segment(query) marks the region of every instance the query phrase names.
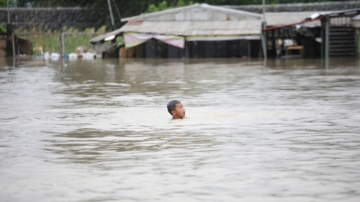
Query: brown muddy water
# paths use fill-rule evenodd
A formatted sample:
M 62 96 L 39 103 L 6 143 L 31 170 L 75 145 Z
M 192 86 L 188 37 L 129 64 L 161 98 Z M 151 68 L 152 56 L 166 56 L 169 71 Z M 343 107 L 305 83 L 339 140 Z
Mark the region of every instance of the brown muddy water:
M 16 68 L 6 61 L 0 61 L 0 202 L 59 201 L 63 202 L 168 201 L 186 202 L 191 201 L 305 201 L 309 202 L 326 201 L 360 201 L 360 64 L 358 60 L 350 59 L 324 61 L 320 60 L 270 60 L 266 62 L 230 59 L 226 60 L 147 60 L 129 61 L 122 64 L 118 60 L 66 61 L 61 66 L 60 61 L 20 60 Z M 172 99 L 178 99 L 184 104 L 188 118 L 180 121 L 171 121 L 165 105 Z

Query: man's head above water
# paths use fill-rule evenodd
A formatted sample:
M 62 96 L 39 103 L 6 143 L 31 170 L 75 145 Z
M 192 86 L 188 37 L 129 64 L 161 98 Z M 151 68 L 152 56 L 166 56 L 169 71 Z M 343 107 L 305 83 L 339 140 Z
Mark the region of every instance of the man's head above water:
M 168 112 L 172 115 L 173 119 L 183 119 L 185 116 L 185 110 L 181 102 L 177 100 L 172 100 L 174 101 L 170 101 L 167 106 Z

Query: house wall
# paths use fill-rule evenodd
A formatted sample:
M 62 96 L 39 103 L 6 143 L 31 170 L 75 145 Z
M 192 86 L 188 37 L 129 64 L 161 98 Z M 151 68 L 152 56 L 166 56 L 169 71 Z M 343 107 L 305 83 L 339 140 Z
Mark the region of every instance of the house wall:
M 135 53 L 134 57 L 139 58 L 205 58 L 239 58 L 258 57 L 260 49 L 260 40 L 242 40 L 220 41 L 187 41 L 184 49 L 183 49 L 169 45 L 157 40 L 153 39 L 146 42 L 142 45 L 135 47 Z
M 168 58 L 168 45 L 162 42 L 155 39 L 151 39 L 144 43 L 145 50 L 143 51 L 145 52 L 144 55 L 145 58 Z
M 184 49 L 179 48 L 174 46 L 168 45 L 168 58 L 184 58 L 186 54 L 186 50 Z
M 0 37 L 0 57 L 5 57 L 6 55 L 6 37 Z

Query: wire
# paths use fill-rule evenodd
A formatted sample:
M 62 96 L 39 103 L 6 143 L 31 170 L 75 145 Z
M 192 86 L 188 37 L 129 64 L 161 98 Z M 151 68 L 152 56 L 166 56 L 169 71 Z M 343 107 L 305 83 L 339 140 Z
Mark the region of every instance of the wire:
M 119 18 L 119 19 L 121 25 L 121 15 L 116 4 L 114 0 L 112 0 L 114 5 Z

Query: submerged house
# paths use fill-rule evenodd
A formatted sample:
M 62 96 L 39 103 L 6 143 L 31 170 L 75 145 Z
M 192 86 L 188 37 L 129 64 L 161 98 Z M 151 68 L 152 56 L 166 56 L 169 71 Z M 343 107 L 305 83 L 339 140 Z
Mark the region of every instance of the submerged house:
M 119 29 L 92 39 L 90 41 L 94 46 L 103 44 L 106 41 L 114 40 L 118 36 L 123 36 L 128 57 L 143 58 L 210 58 L 233 57 L 257 57 L 261 52 L 261 42 L 260 44 L 261 33 L 262 15 L 243 11 L 203 4 L 197 4 L 188 6 L 125 18 L 121 20 L 127 23 Z
M 287 19 L 293 19 L 290 21 L 284 21 L 284 23 L 279 23 L 279 20 L 269 17 L 269 21 L 268 25 L 264 30 L 266 33 L 268 43 L 267 44 L 268 51 L 273 52 L 276 48 L 275 40 L 280 39 L 291 39 L 296 42 L 284 48 L 285 51 L 291 51 L 295 50 L 300 52 L 303 57 L 320 57 L 324 58 L 345 57 L 354 57 L 359 56 L 360 45 L 356 45 L 360 34 L 356 33 L 356 28 L 360 27 L 356 22 L 360 13 L 360 8 L 345 10 L 320 12 L 314 13 L 302 12 L 303 14 L 290 13 L 289 17 L 284 13 L 280 13 Z M 291 14 L 298 17 L 290 17 Z M 278 22 L 276 23 L 271 22 L 271 20 Z
M 28 40 L 21 38 L 16 35 L 12 36 L 14 37 L 13 39 L 11 35 L 9 36 L 7 32 L 4 32 L 0 31 L 0 57 L 12 57 L 20 55 L 31 55 L 32 49 L 32 43 Z
M 300 26 L 296 26 L 297 23 L 302 21 L 312 15 L 315 12 L 309 11 L 299 11 L 295 12 L 270 12 L 266 13 L 266 25 L 265 32 L 267 40 L 267 55 L 270 57 L 285 57 L 297 55 L 300 57 L 320 57 L 320 39 L 321 25 L 320 21 L 313 21 L 305 23 Z M 287 26 L 292 24 L 295 23 L 296 25 L 292 26 Z

